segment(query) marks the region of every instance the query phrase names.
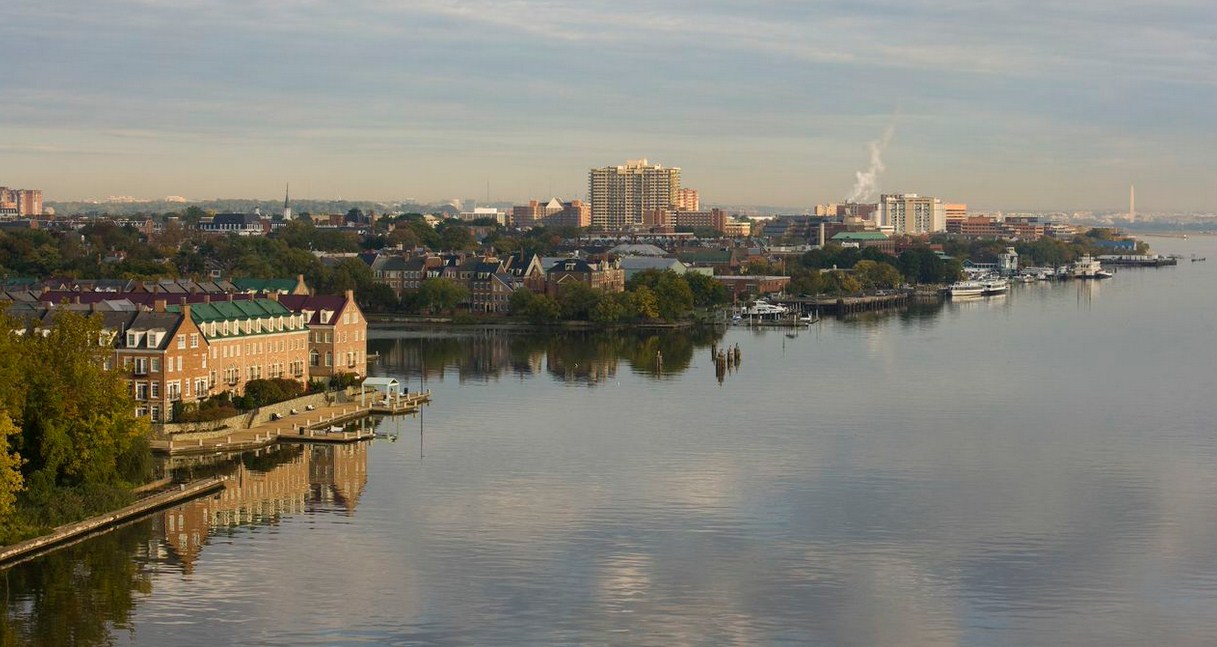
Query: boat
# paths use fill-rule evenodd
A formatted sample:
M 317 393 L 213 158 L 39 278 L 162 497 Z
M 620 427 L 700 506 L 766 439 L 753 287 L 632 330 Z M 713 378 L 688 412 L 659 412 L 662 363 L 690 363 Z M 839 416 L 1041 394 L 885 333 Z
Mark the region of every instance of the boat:
M 740 314 L 745 317 L 779 317 L 788 313 L 788 308 L 780 305 L 771 304 L 763 300 L 758 300 L 743 309 Z
M 1068 267 L 1066 278 L 1078 278 L 1082 279 L 1103 278 L 1108 278 L 1112 275 L 1103 271 L 1099 260 L 1088 254 L 1082 256 Z
M 1006 293 L 1009 287 L 1009 283 L 1006 279 L 1000 278 L 994 278 L 981 281 L 982 287 L 982 295 L 988 296 Z
M 951 284 L 947 289 L 948 294 L 953 298 L 967 296 L 980 296 L 984 294 L 985 284 L 983 281 L 975 280 L 964 280 Z

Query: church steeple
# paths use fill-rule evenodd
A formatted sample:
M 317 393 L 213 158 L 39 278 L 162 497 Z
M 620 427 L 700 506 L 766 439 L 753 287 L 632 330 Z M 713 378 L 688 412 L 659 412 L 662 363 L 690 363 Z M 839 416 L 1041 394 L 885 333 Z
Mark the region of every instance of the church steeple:
M 283 220 L 287 221 L 292 219 L 292 215 L 289 198 L 290 192 L 290 183 L 285 185 L 285 197 L 283 209 Z

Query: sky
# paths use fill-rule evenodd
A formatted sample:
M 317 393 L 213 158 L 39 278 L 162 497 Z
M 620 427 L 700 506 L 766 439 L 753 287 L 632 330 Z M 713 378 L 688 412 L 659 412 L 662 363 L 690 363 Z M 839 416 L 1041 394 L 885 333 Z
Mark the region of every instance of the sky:
M 879 149 L 876 191 L 926 194 L 984 209 L 1064 210 L 1124 208 L 1135 183 L 1138 211 L 1217 211 L 1217 4 L 1211 0 L 980 0 L 670 1 L 614 0 L 9 0 L 0 5 L 4 99 L 0 104 L 0 186 L 43 189 L 47 201 L 108 197 L 275 198 L 290 181 L 293 197 L 442 202 L 455 198 L 500 201 L 585 197 L 588 170 L 640 158 L 682 169 L 682 185 L 698 189 L 704 204 L 795 206 L 845 200 Z

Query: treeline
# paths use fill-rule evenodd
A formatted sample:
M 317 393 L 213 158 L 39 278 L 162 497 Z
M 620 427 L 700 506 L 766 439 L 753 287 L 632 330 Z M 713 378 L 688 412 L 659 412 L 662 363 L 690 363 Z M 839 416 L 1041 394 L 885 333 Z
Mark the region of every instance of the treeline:
M 145 482 L 153 471 L 147 420 L 135 416 L 135 404 L 119 370 L 104 370 L 103 364 L 110 352 L 108 345 L 99 344 L 102 332 L 100 316 L 88 317 L 69 311 L 57 311 L 51 329 L 44 334 L 12 334 L 25 326 L 0 308 L 0 355 L 5 360 L 0 363 L 0 544 L 39 534 L 48 528 L 120 507 L 131 500 L 130 487 Z
M 561 321 L 586 321 L 609 324 L 661 321 L 671 322 L 691 318 L 695 308 L 708 308 L 730 302 L 730 294 L 726 286 L 708 276 L 691 272 L 680 275 L 672 271 L 646 270 L 635 275 L 628 281 L 624 292 L 608 293 L 581 283 L 573 283 L 562 288 L 556 296 L 537 294 L 522 288 L 511 294 L 511 312 L 539 324 Z

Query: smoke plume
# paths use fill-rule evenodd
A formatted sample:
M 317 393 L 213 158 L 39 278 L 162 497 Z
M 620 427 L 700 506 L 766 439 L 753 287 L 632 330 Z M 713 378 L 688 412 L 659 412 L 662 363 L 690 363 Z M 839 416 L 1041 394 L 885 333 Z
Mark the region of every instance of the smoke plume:
M 878 177 L 885 169 L 882 156 L 894 133 L 894 125 L 888 125 L 880 139 L 869 142 L 870 160 L 868 170 L 856 172 L 856 180 L 852 190 L 846 200 L 848 202 L 870 202 L 874 200 L 878 192 Z

